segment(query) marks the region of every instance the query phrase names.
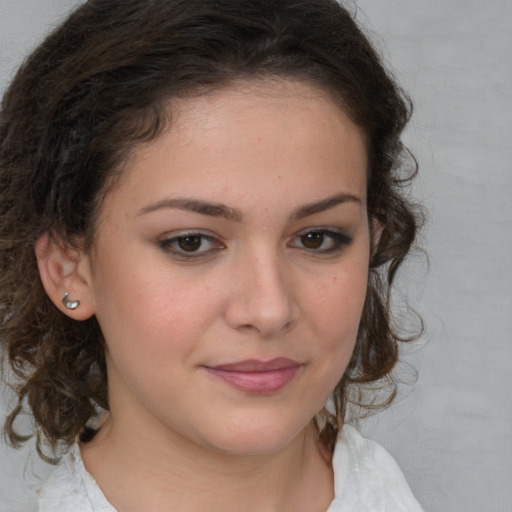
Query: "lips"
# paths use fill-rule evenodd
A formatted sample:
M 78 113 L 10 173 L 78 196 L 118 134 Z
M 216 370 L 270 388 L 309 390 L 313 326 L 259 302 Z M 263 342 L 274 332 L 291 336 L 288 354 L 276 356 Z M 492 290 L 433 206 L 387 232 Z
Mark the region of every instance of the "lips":
M 277 358 L 269 361 L 248 360 L 225 364 L 204 367 L 211 375 L 223 381 L 227 384 L 235 388 L 248 393 L 259 394 L 267 394 L 277 392 L 289 383 L 296 375 L 303 364 L 287 358 Z

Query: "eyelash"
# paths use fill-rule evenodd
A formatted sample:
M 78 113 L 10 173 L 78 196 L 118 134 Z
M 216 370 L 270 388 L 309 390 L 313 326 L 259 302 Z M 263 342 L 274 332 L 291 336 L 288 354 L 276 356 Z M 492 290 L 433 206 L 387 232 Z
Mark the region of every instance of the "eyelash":
M 299 247 L 306 251 L 314 253 L 316 255 L 327 255 L 339 253 L 353 242 L 353 237 L 342 231 L 323 228 L 318 229 L 310 229 L 302 232 L 295 236 L 294 239 L 298 239 L 302 241 L 302 247 Z M 308 247 L 304 245 L 305 237 L 312 236 L 316 237 L 321 236 L 321 243 L 319 247 Z M 330 247 L 325 248 L 321 248 L 326 239 L 330 240 Z M 314 243 L 316 240 L 312 239 Z
M 184 260 L 191 260 L 207 256 L 211 254 L 215 251 L 221 250 L 226 247 L 214 237 L 201 232 L 188 232 L 168 239 L 159 240 L 159 247 L 167 252 Z M 186 251 L 181 245 L 186 242 L 187 239 L 197 239 L 198 245 L 197 250 Z M 206 241 L 212 246 L 211 249 L 199 251 Z
M 201 232 L 187 232 L 171 238 L 160 240 L 158 244 L 160 248 L 169 253 L 184 260 L 189 260 L 207 257 L 217 251 L 225 249 L 225 247 L 219 240 L 214 237 Z M 310 229 L 293 236 L 292 241 L 298 240 L 301 242 L 301 246 L 290 243 L 289 245 L 310 253 L 314 255 L 328 255 L 339 253 L 352 242 L 353 238 L 342 231 L 337 231 L 330 229 L 321 228 L 319 229 Z M 308 247 L 305 245 L 306 237 L 310 237 L 309 241 L 314 244 L 319 241 L 313 237 L 320 237 L 318 247 Z M 187 238 L 192 244 L 192 250 L 188 251 L 182 245 L 187 242 Z M 211 247 L 205 250 L 200 250 L 206 241 Z M 330 246 L 326 248 L 322 248 L 326 240 L 330 241 Z M 198 246 L 194 249 L 194 243 Z

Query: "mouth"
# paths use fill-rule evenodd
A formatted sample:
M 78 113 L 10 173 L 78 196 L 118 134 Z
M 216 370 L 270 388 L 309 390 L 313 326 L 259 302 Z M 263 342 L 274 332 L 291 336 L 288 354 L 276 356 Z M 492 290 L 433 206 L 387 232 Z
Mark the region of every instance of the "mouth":
M 277 358 L 269 361 L 248 360 L 213 366 L 204 366 L 205 370 L 214 377 L 239 390 L 253 394 L 268 394 L 277 392 L 288 384 L 292 380 L 303 365 L 296 361 L 286 358 Z

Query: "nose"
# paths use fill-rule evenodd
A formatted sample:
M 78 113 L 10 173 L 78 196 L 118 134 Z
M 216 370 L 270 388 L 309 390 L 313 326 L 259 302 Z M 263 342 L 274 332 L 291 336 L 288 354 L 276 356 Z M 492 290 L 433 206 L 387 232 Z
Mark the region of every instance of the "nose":
M 298 319 L 300 311 L 296 298 L 296 292 L 292 276 L 286 265 L 280 262 L 278 255 L 263 255 L 259 254 L 243 259 L 239 264 L 233 277 L 231 291 L 225 315 L 228 323 L 232 328 L 244 332 L 254 332 L 263 338 L 270 339 L 290 329 Z

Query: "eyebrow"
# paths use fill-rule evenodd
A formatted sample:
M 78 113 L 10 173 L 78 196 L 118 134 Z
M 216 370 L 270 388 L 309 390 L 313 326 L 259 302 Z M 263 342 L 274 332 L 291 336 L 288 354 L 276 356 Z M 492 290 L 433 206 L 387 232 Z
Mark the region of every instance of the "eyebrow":
M 152 212 L 157 210 L 169 208 L 175 208 L 183 210 L 190 211 L 203 215 L 217 217 L 222 217 L 232 221 L 241 222 L 242 218 L 241 212 L 220 203 L 212 203 L 200 200 L 184 198 L 177 198 L 173 199 L 165 199 L 142 209 L 138 212 L 137 216 Z
M 175 198 L 163 200 L 143 208 L 136 214 L 138 216 L 162 209 L 173 208 L 194 212 L 203 215 L 215 217 L 221 217 L 231 221 L 241 222 L 243 217 L 241 212 L 234 208 L 229 207 L 221 203 L 213 203 L 196 199 L 182 198 Z M 340 193 L 321 200 L 304 205 L 294 210 L 290 216 L 290 220 L 295 221 L 333 208 L 343 203 L 350 202 L 361 203 L 361 199 L 355 195 L 344 193 Z
M 322 212 L 333 208 L 343 203 L 350 202 L 361 203 L 361 199 L 353 194 L 340 193 L 321 200 L 307 204 L 298 208 L 292 212 L 290 218 L 294 221 L 302 219 L 314 214 Z

